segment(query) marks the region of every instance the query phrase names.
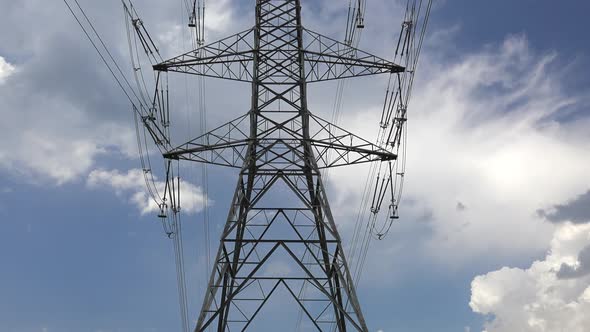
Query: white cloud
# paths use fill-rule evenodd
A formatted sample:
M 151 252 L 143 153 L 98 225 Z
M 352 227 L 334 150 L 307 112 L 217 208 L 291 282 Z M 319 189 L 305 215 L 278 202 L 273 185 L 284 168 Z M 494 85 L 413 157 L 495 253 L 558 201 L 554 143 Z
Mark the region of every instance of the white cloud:
M 205 44 L 211 43 L 253 26 L 253 14 L 243 13 L 236 15 L 235 10 L 235 4 L 228 0 L 222 0 L 207 4 L 206 9 L 205 32 Z M 146 22 L 149 30 L 155 32 L 157 37 L 157 42 L 161 52 L 166 57 L 176 56 L 191 50 L 195 46 L 192 41 L 193 35 L 187 28 L 188 20 L 188 15 L 179 23 L 179 18 L 175 16 L 173 21 L 167 21 L 163 24 L 156 24 L 156 22 Z
M 2 165 L 18 172 L 27 173 L 29 170 L 37 174 L 41 174 L 56 180 L 58 184 L 71 180 L 78 175 L 86 170 L 92 164 L 94 156 L 102 151 L 97 146 L 86 140 L 70 141 L 56 137 L 49 137 L 43 133 L 31 131 L 21 133 L 22 144 L 19 150 L 14 151 L 10 158 L 3 158 Z
M 487 332 L 510 332 L 514 331 L 531 332 L 548 332 L 557 331 L 582 332 L 590 330 L 590 275 L 565 279 L 559 277 L 557 272 L 565 265 L 574 266 L 581 264 L 579 258 L 582 251 L 590 245 L 590 224 L 580 225 L 566 223 L 559 226 L 553 237 L 550 250 L 543 260 L 536 261 L 527 269 L 505 267 L 475 278 L 472 283 L 472 293 L 470 305 L 475 312 L 492 317 L 485 325 Z
M 132 169 L 123 174 L 117 170 L 107 170 L 99 169 L 91 171 L 87 179 L 87 185 L 91 188 L 97 188 L 104 187 L 113 189 L 118 196 L 124 196 L 139 209 L 142 214 L 160 211 L 155 201 L 150 197 L 147 191 L 143 170 L 137 169 Z M 181 200 L 181 211 L 191 214 L 196 213 L 202 210 L 205 204 L 211 204 L 211 201 L 207 199 L 201 188 L 185 181 L 181 180 L 180 185 L 181 190 L 180 194 Z M 155 180 L 155 187 L 159 193 L 163 194 L 165 186 L 165 182 Z
M 0 126 L 7 134 L 7 139 L 0 141 L 0 167 L 10 172 L 24 176 L 25 181 L 37 182 L 39 180 L 49 179 L 58 185 L 75 180 L 89 171 L 94 164 L 96 158 L 112 149 L 123 151 L 126 156 L 133 156 L 133 135 L 131 130 L 127 127 L 114 124 L 101 124 L 94 127 L 86 120 L 75 117 L 83 112 L 62 110 L 62 114 L 67 114 L 61 126 L 54 120 L 36 119 L 36 128 L 30 127 L 16 131 L 14 126 L 8 123 Z M 103 137 L 110 137 L 110 141 L 105 141 Z
M 206 29 L 216 32 L 226 31 L 235 19 L 234 8 L 231 4 L 229 0 L 223 0 L 210 3 L 207 8 L 205 24 Z
M 263 275 L 268 276 L 290 276 L 293 272 L 293 266 L 291 261 L 275 260 L 265 263 L 265 267 L 264 270 Z
M 535 255 L 547 248 L 554 226 L 540 221 L 535 210 L 586 191 L 590 178 L 587 168 L 590 163 L 590 134 L 583 124 L 589 125 L 589 118 L 574 122 L 560 123 L 550 118 L 578 102 L 578 98 L 565 94 L 560 74 L 551 69 L 557 65 L 556 53 L 536 54 L 529 46 L 525 36 L 510 36 L 501 44 L 488 46 L 477 52 L 467 54 L 450 62 L 427 53 L 421 63 L 409 111 L 409 142 L 405 192 L 406 201 L 402 205 L 400 223 L 413 223 L 416 230 L 420 227 L 414 221 L 432 212 L 429 223 L 430 233 L 416 241 L 416 235 L 390 243 L 391 255 L 400 258 L 409 248 L 398 241 L 409 241 L 413 252 L 422 253 L 440 265 L 463 265 L 494 253 L 494 260 Z M 357 177 L 358 169 L 333 171 L 331 183 L 335 189 L 335 210 L 352 214 L 349 201 L 357 201 L 364 177 Z M 342 127 L 360 129 L 361 136 L 372 137 L 379 121 L 380 109 L 369 109 L 361 113 L 347 114 Z M 376 271 L 385 269 L 381 260 L 372 259 Z M 396 270 L 393 261 L 385 274 L 389 281 L 391 269 Z M 461 202 L 467 209 L 457 210 L 457 202 Z M 404 228 L 393 226 L 392 233 Z
M 2 119 L 0 126 L 4 138 L 0 142 L 0 172 L 9 176 L 18 176 L 23 182 L 65 184 L 82 179 L 95 167 L 97 159 L 104 158 L 111 161 L 121 157 L 137 158 L 136 145 L 129 104 L 92 47 L 68 11 L 61 8 L 41 8 L 37 6 L 9 6 L 1 12 L 0 31 L 3 27 L 15 33 L 1 35 L 0 41 L 19 61 L 17 69 L 0 56 L 0 94 Z M 150 32 L 164 51 L 164 56 L 171 56 L 186 50 L 190 46 L 188 28 L 185 23 L 179 26 L 180 14 L 186 20 L 185 11 L 179 12 L 178 3 L 152 1 L 138 8 Z M 134 86 L 128 52 L 127 38 L 123 20 L 112 21 L 112 12 L 121 10 L 120 3 L 91 3 L 85 8 L 114 57 Z M 235 3 L 229 0 L 222 0 L 207 5 L 207 38 L 210 42 L 226 30 L 242 24 L 242 17 L 234 15 Z M 26 29 L 19 29 L 18 17 L 28 17 L 33 20 L 54 22 L 42 30 L 33 32 Z M 238 29 L 253 25 L 252 15 L 244 18 L 248 23 Z M 184 103 L 173 103 L 175 116 Z M 183 91 L 182 86 L 171 84 L 173 91 Z M 184 128 L 185 123 L 176 121 L 178 128 Z M 10 75 L 10 84 L 2 83 Z M 186 47 L 181 44 L 185 37 Z M 179 100 L 186 100 L 183 94 Z
M 78 67 L 80 58 L 66 58 L 62 49 L 68 38 L 54 39 L 49 35 L 46 39 L 54 41 L 57 46 L 33 48 L 16 70 L 0 56 L 0 80 L 11 72 L 10 83 L 6 82 L 0 90 L 0 113 L 2 117 L 0 124 L 0 130 L 3 134 L 0 144 L 0 170 L 18 178 L 24 182 L 51 182 L 59 185 L 76 180 L 87 173 L 95 163 L 96 158 L 109 152 L 127 157 L 136 157 L 135 133 L 129 124 L 130 116 L 124 117 L 118 114 L 130 114 L 126 107 L 116 113 L 109 108 L 123 104 L 112 101 L 111 91 L 104 91 L 100 82 L 94 81 L 99 72 L 94 66 Z M 70 65 L 66 65 L 68 69 L 62 68 L 65 61 L 78 68 L 72 72 Z
M 7 77 L 11 75 L 15 70 L 16 69 L 13 65 L 6 61 L 4 57 L 0 56 L 0 84 L 4 83 Z

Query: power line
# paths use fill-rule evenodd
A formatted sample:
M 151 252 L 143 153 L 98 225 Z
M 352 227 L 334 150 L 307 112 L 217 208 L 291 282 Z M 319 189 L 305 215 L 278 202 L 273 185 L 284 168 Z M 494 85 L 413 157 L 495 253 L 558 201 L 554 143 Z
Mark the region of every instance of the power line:
M 103 48 L 102 52 L 68 3 L 64 1 L 134 107 L 137 127 L 140 120 L 144 127 L 143 137 L 136 131 L 142 167 L 150 170 L 150 178 L 143 176 L 153 199 L 160 195 L 154 181 L 147 141 L 148 133 L 166 160 L 166 178 L 159 202 L 164 230 L 174 242 L 179 307 L 183 329 L 188 331 L 188 310 L 180 199 L 180 159 L 238 168 L 240 173 L 234 196 L 211 273 L 195 331 L 204 331 L 215 324 L 220 331 L 235 329 L 246 330 L 278 286 L 285 287 L 302 309 L 297 322 L 306 316 L 318 330 L 323 323 L 341 331 L 347 330 L 368 331 L 354 288 L 359 281 L 373 236 L 381 237 L 391 228 L 391 222 L 379 223 L 379 211 L 386 211 L 387 218 L 396 218 L 405 171 L 407 105 L 424 33 L 420 33 L 417 45 L 415 26 L 423 5 L 409 0 L 394 60 L 405 61 L 405 67 L 356 49 L 364 23 L 365 1 L 359 0 L 350 3 L 344 44 L 306 29 L 302 26 L 300 0 L 258 0 L 256 8 L 256 24 L 253 28 L 204 46 L 204 23 L 205 1 L 193 0 L 191 14 L 189 0 L 181 0 L 181 7 L 189 12 L 189 26 L 195 27 L 195 37 L 190 39 L 195 50 L 164 61 L 132 5 L 123 5 L 135 31 L 132 43 L 127 22 L 129 48 L 138 92 L 133 89 L 110 52 L 77 1 L 78 7 Z M 306 83 L 376 74 L 391 73 L 377 140 L 374 144 L 310 113 L 307 108 Z M 374 162 L 364 189 L 352 243 L 352 266 L 348 263 L 327 199 L 320 169 L 359 163 Z M 197 90 L 200 136 L 176 147 L 171 144 L 170 111 L 167 72 L 177 72 L 200 75 Z M 252 87 L 252 100 L 249 113 L 207 133 L 206 89 L 203 76 L 250 82 Z M 278 248 L 282 248 L 294 263 L 292 267 L 303 270 L 306 277 L 292 277 L 289 271 L 270 276 L 262 274 L 264 264 Z M 138 41 L 156 72 L 154 96 L 150 104 L 147 98 L 148 90 L 139 59 Z M 337 88 L 331 122 L 339 122 L 345 85 L 341 82 Z M 204 201 L 204 232 L 207 261 L 209 257 L 209 212 Z M 278 235 L 268 231 L 277 220 L 292 231 L 288 234 Z M 295 196 L 293 200 L 283 200 L 271 206 L 275 189 Z M 260 302 L 257 310 L 242 310 L 238 302 L 245 299 Z M 208 169 L 203 166 L 201 174 L 203 190 L 208 197 Z M 329 304 L 313 313 L 318 294 Z M 389 209 L 380 209 L 388 192 L 391 196 Z M 313 285 L 318 292 L 306 292 L 306 284 Z M 116 69 L 106 60 L 105 51 Z M 136 109 L 132 94 L 140 108 Z M 285 188 L 277 189 L 279 181 Z M 369 181 L 377 174 L 376 182 Z

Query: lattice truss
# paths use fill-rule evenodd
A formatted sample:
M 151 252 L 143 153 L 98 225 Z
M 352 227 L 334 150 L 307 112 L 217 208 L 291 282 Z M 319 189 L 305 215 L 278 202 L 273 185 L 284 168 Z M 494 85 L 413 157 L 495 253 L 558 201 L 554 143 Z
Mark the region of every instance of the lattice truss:
M 257 135 L 255 139 L 250 138 L 248 115 L 244 115 L 174 149 L 165 154 L 166 158 L 190 160 L 237 168 L 242 168 L 248 152 L 248 146 L 251 144 L 257 148 L 256 153 L 257 159 L 265 162 L 259 165 L 274 169 L 295 168 L 302 166 L 305 162 L 303 146 L 309 144 L 313 150 L 317 167 L 322 168 L 341 166 L 381 160 L 394 160 L 396 156 L 349 132 L 314 115 L 310 115 L 309 126 L 312 133 L 308 138 L 303 137 L 301 120 L 298 114 L 292 112 L 286 119 L 278 120 L 276 115 L 270 119 L 263 114 L 258 116 L 257 127 Z
M 327 331 L 336 325 L 339 331 L 348 330 L 366 331 L 366 327 L 356 298 L 336 228 L 328 207 L 326 198 L 318 176 L 314 175 L 310 178 L 301 172 L 280 173 L 255 175 L 249 193 L 246 174 L 241 176 L 226 226 L 222 234 L 221 244 L 205 301 L 197 330 L 205 330 L 209 325 L 219 329 L 221 323 L 229 331 L 241 331 L 249 328 L 267 302 L 281 287 L 301 310 L 305 330 Z M 276 208 L 277 202 L 272 199 L 278 192 L 285 190 L 291 192 L 292 196 L 282 200 L 282 207 Z M 310 192 L 309 180 L 313 182 L 314 191 Z M 283 265 L 289 268 L 280 270 Z
M 405 68 L 301 27 L 300 0 L 256 0 L 256 27 L 155 65 L 156 71 L 170 71 L 251 82 L 253 91 L 251 108 L 248 113 L 164 153 L 164 158 L 186 160 L 239 168 L 240 175 L 195 331 L 204 331 L 211 327 L 218 331 L 259 330 L 260 313 L 276 293 L 286 294 L 297 306 L 304 330 L 368 331 L 366 326 L 320 176 L 320 169 L 367 162 L 397 159 L 396 155 L 310 113 L 307 107 L 306 83 L 383 73 L 402 72 Z M 282 264 L 289 268 L 276 270 Z
M 239 33 L 221 40 L 183 54 L 156 65 L 154 69 L 162 71 L 172 71 L 246 82 L 250 82 L 254 79 L 253 66 L 254 61 L 266 62 L 268 71 L 262 70 L 259 79 L 268 79 L 276 84 L 291 77 L 297 69 L 292 58 L 302 56 L 305 64 L 305 71 L 303 75 L 307 83 L 384 73 L 404 72 L 404 68 L 391 62 L 310 30 L 302 28 L 300 34 L 303 47 L 299 49 L 293 42 L 293 38 L 284 29 L 290 21 L 296 24 L 295 13 L 289 10 L 290 1 L 284 1 L 283 5 L 278 5 L 272 8 L 261 7 L 262 19 L 259 26 L 263 28 L 270 28 L 266 31 L 273 40 L 264 47 L 255 47 L 253 40 L 257 27 Z

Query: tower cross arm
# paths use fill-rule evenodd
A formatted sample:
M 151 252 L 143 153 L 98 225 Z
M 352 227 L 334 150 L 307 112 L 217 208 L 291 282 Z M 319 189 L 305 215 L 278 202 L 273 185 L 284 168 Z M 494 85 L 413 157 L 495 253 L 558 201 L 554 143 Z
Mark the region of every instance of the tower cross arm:
M 252 63 L 254 59 L 254 49 L 252 41 L 253 37 L 253 29 L 249 29 L 204 46 L 195 49 L 152 66 L 155 71 L 170 71 L 225 79 L 238 81 L 251 82 L 252 76 Z
M 307 82 L 315 82 L 338 79 L 371 75 L 383 73 L 393 73 L 405 71 L 405 68 L 392 62 L 369 53 L 350 46 L 346 44 L 304 28 L 303 32 L 306 45 L 303 51 L 304 59 L 306 63 L 306 71 L 305 76 Z
M 397 155 L 346 130 L 314 115 L 310 116 L 310 127 L 312 127 L 312 135 L 308 140 L 313 150 L 318 168 L 329 168 L 376 161 L 380 161 L 397 160 Z
M 385 161 L 397 159 L 397 155 L 376 146 L 370 143 L 366 143 L 357 145 L 343 144 L 332 142 L 310 140 L 311 145 L 314 149 L 317 164 L 319 169 L 336 167 L 378 161 Z
M 246 114 L 222 125 L 200 136 L 178 146 L 163 153 L 163 157 L 169 159 L 186 160 L 229 167 L 240 168 L 243 164 L 246 157 L 249 143 L 248 115 Z
M 251 146 L 260 160 L 273 160 L 277 163 L 281 163 L 304 166 L 305 160 L 302 150 L 304 145 L 308 145 L 313 151 L 312 155 L 318 168 L 329 168 L 369 162 L 393 160 L 397 159 L 397 155 L 350 132 L 310 113 L 310 136 L 304 136 L 300 131 L 282 130 L 275 128 L 269 128 L 258 132 L 258 137 L 251 137 L 247 129 L 248 121 L 248 114 L 235 119 L 162 154 L 164 158 L 171 159 L 185 160 L 236 168 L 242 168 L 248 156 Z M 261 165 L 269 164 L 262 161 Z M 273 151 L 277 149 L 284 152 Z
M 163 157 L 168 159 L 185 160 L 198 162 L 236 168 L 241 168 L 247 155 L 247 149 L 249 144 L 248 140 L 234 140 L 223 143 L 215 144 L 198 144 L 189 142 L 182 145 L 167 152 L 163 153 Z

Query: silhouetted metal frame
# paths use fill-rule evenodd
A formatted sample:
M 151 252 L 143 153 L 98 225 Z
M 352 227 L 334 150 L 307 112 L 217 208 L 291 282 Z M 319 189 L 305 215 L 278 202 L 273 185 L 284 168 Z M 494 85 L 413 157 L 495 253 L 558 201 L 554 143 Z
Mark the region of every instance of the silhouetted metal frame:
M 307 83 L 384 73 L 403 72 L 403 67 L 304 28 L 301 23 L 300 0 L 257 0 L 255 27 L 165 61 L 154 66 L 155 71 L 171 71 L 252 83 L 251 109 L 248 113 L 164 153 L 165 158 L 208 163 L 240 169 L 239 177 L 195 330 L 203 332 L 214 325 L 219 332 L 234 329 L 246 330 L 279 286 L 285 287 L 318 331 L 328 330 L 323 324 L 334 325 L 338 331 L 368 331 L 321 179 L 320 169 L 375 161 L 395 160 L 397 156 L 339 127 L 311 114 L 307 106 Z M 257 273 L 279 249 L 291 258 L 303 276 L 267 276 Z M 293 206 L 266 207 L 262 202 L 271 189 L 281 182 L 294 194 Z M 291 233 L 283 238 L 267 238 L 270 228 L 281 222 Z M 308 297 L 303 291 L 295 292 L 295 286 L 303 288 L 310 285 L 321 297 Z M 252 288 L 257 297 L 239 298 L 240 294 L 248 294 Z M 249 312 L 242 306 L 242 302 L 250 302 Z M 322 303 L 319 311 L 311 303 Z M 350 303 L 350 310 L 346 310 L 346 302 Z

